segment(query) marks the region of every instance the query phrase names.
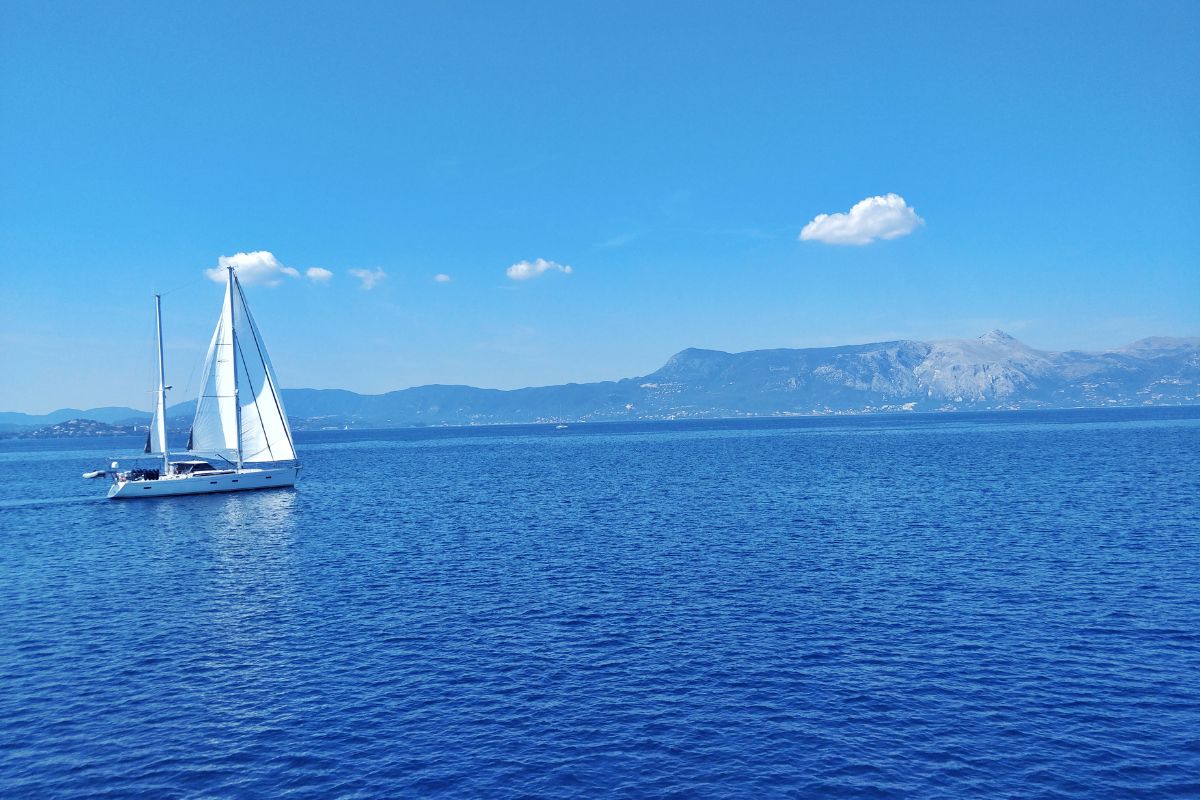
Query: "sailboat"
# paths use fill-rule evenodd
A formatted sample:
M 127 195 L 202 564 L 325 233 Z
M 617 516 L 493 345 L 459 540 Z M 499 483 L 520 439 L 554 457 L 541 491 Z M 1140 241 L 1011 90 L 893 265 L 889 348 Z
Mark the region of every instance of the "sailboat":
M 166 433 L 166 391 L 162 337 L 161 295 L 155 295 L 158 377 L 155 407 L 144 452 L 161 456 L 161 468 L 118 471 L 114 461 L 109 499 L 124 499 L 199 494 L 294 486 L 300 469 L 277 379 L 260 332 L 252 316 L 233 266 L 229 266 L 222 310 L 206 356 L 202 380 L 185 456 L 174 460 L 168 449 Z

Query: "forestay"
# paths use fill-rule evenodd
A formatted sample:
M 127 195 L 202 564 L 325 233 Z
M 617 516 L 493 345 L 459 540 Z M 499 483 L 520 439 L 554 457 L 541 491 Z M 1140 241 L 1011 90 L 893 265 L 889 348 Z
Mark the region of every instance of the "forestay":
M 291 434 L 275 374 L 258 328 L 253 319 L 236 276 L 231 274 L 221 313 L 208 350 L 188 448 L 192 452 L 217 455 L 238 463 L 295 460 Z

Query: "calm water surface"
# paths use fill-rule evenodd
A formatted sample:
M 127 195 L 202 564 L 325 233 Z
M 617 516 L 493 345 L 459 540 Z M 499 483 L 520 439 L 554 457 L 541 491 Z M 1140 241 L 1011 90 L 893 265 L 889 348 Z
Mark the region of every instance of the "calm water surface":
M 1200 797 L 1200 409 L 884 417 L 723 423 L 419 430 L 298 435 L 304 468 L 298 490 L 124 502 L 102 501 L 105 484 L 78 478 L 137 441 L 0 443 L 0 796 L 325 797 L 419 796 L 1002 797 Z

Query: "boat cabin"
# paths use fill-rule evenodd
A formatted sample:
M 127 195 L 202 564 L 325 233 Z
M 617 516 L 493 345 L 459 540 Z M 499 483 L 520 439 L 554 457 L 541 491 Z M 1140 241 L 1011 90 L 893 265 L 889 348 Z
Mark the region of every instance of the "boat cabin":
M 208 462 L 200 460 L 190 460 L 186 461 L 171 462 L 172 470 L 174 475 L 190 475 L 221 474 L 234 471 L 230 469 L 219 469 L 215 467 Z

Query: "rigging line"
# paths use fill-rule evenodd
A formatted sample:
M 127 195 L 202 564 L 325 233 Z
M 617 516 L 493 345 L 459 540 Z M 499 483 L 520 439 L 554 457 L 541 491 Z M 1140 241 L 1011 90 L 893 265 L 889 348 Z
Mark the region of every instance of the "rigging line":
M 160 295 L 165 296 L 185 288 L 189 288 L 207 279 L 194 278 L 182 284 L 179 284 L 168 290 L 158 292 Z
M 193 409 L 186 450 L 193 451 L 194 437 L 197 420 L 200 416 L 206 398 L 219 397 L 218 395 L 208 395 L 203 392 L 208 384 L 208 378 L 210 363 L 210 357 L 214 348 L 210 343 L 210 348 L 204 359 L 203 376 L 201 385 L 198 390 Z M 191 377 L 189 377 L 188 385 L 184 392 L 187 393 L 190 389 Z
M 268 452 L 274 462 L 273 451 L 270 444 L 270 438 L 266 433 L 265 423 L 258 405 L 257 394 L 253 394 L 255 411 L 259 418 L 261 427 L 264 433 L 264 439 L 267 445 Z M 244 369 L 247 379 L 248 384 L 253 391 L 253 380 L 248 370 L 248 366 L 240 344 L 235 334 L 234 341 L 237 348 L 237 352 L 241 355 Z M 241 432 L 239 429 L 238 433 L 240 441 Z M 235 360 L 235 372 L 236 370 L 236 358 Z
M 209 374 L 210 358 L 220 362 L 222 358 L 216 349 L 222 345 L 210 341 L 208 352 L 204 354 L 204 366 L 200 372 L 207 379 Z M 192 359 L 192 372 L 187 374 L 187 382 L 184 386 L 184 396 L 192 392 L 192 381 L 196 376 L 196 368 L 199 364 L 200 360 Z M 192 427 L 196 427 L 196 412 L 199 408 L 200 399 L 201 395 L 196 395 L 196 408 L 192 409 Z M 216 327 L 220 331 L 221 324 L 219 319 Z M 216 339 L 217 335 L 215 330 L 211 337 Z M 208 385 L 208 379 L 203 382 Z
M 267 380 L 272 392 L 272 396 L 277 412 L 283 423 L 284 432 L 294 457 L 295 450 L 285 412 L 283 411 L 275 384 L 274 372 L 267 363 L 262 344 L 259 338 L 258 330 L 244 296 L 240 283 L 235 277 L 235 281 L 250 328 Z
M 193 378 L 195 377 L 197 368 L 199 363 L 197 359 L 193 359 L 190 373 L 185 386 L 184 393 L 185 395 L 190 392 L 190 388 Z

